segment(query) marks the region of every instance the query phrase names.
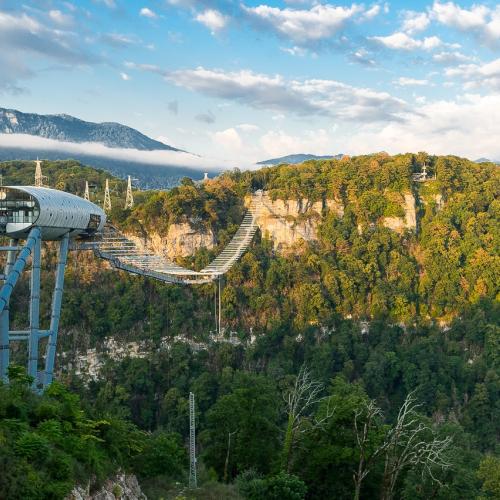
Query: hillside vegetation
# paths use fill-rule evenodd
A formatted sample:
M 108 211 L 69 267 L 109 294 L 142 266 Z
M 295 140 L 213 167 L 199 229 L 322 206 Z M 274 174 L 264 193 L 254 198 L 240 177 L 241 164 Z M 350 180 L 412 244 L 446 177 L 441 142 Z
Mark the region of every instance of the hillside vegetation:
M 500 409 L 499 244 L 499 171 L 493 164 L 478 164 L 456 157 L 435 157 L 420 153 L 392 157 L 384 154 L 264 168 L 255 172 L 231 172 L 202 185 L 187 180 L 168 192 L 144 192 L 137 196 L 138 204 L 130 211 L 114 208 L 113 221 L 129 232 L 165 232 L 170 224 L 181 221 L 210 228 L 216 233 L 217 247 L 211 251 L 204 249 L 182 263 L 201 268 L 225 244 L 243 216 L 245 194 L 264 188 L 274 199 L 337 200 L 343 205 L 343 216 L 324 210 L 318 222 L 318 239 L 278 253 L 264 234 L 258 234 L 249 250 L 224 279 L 222 299 L 223 324 L 241 343 L 211 342 L 208 334 L 214 327 L 214 285 L 193 287 L 169 286 L 111 270 L 88 254 L 70 255 L 60 333 L 59 380 L 81 397 L 83 409 L 90 420 L 118 418 L 154 435 L 161 432 L 186 444 L 188 435 L 188 391 L 196 393 L 198 416 L 201 498 L 349 499 L 354 498 L 456 499 L 497 498 L 500 486 L 499 435 Z M 108 336 L 123 342 L 144 341 L 149 353 L 144 357 L 104 362 L 98 380 L 83 380 L 68 366 L 75 352 L 101 346 Z M 180 493 L 173 480 L 188 472 L 181 459 L 181 468 L 139 474 L 151 498 L 173 498 Z M 417 212 L 417 229 L 397 233 L 381 225 L 383 217 L 402 217 L 401 194 L 414 194 Z M 26 323 L 27 279 L 25 275 L 11 308 L 16 328 Z M 22 471 L 14 436 L 2 441 L 10 451 L 5 466 L 9 479 Z M 298 416 L 287 402 L 296 399 L 303 384 L 311 401 Z M 434 180 L 417 184 L 410 179 L 425 163 Z M 78 469 L 76 458 L 71 478 L 89 477 L 89 468 Z M 134 462 L 112 462 L 134 472 Z M 41 456 L 40 470 L 53 467 Z M 9 417 L 25 423 L 25 412 Z M 30 420 L 31 432 L 37 433 L 38 420 Z M 49 321 L 49 306 L 44 303 L 45 322 Z M 51 259 L 46 274 L 55 264 Z

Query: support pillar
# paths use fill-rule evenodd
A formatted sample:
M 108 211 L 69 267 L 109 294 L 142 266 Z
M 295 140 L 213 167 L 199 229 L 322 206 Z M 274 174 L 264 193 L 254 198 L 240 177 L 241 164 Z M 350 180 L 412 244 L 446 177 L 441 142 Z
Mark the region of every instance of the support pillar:
M 189 443 L 190 465 L 189 486 L 192 490 L 197 488 L 197 470 L 196 447 L 196 439 L 195 416 L 195 397 L 194 393 L 190 392 L 189 395 L 189 414 L 190 432 Z
M 55 285 L 52 302 L 51 317 L 49 332 L 49 337 L 46 352 L 44 382 L 44 388 L 52 383 L 59 325 L 64 283 L 64 277 L 67 260 L 69 237 L 67 233 L 60 242 L 56 272 Z
M 39 342 L 40 316 L 40 278 L 41 244 L 41 238 L 39 233 L 36 238 L 32 252 L 31 288 L 30 307 L 30 317 L 28 359 L 28 375 L 34 378 L 33 384 L 33 388 L 36 388 L 38 384 L 38 366 L 39 352 L 38 348 Z
M 10 319 L 9 305 L 10 301 L 7 301 L 2 313 L 0 315 L 0 380 L 6 384 L 8 381 L 8 369 L 10 358 L 9 329 Z M 9 250 L 7 253 L 6 263 L 4 271 L 5 280 L 10 273 L 15 262 L 16 252 L 15 250 Z M 12 247 L 16 247 L 18 243 L 18 239 L 11 239 L 9 246 Z
M 218 333 L 220 336 L 221 332 L 221 276 L 219 276 L 218 283 Z

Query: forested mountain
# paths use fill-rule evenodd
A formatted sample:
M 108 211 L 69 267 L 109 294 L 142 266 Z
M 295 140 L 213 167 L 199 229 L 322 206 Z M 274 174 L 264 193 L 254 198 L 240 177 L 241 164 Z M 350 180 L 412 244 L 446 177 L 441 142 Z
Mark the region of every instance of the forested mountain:
M 63 152 L 45 151 L 41 150 L 35 151 L 15 149 L 0 149 L 0 169 L 6 170 L 11 168 L 15 169 L 27 167 L 27 172 L 34 172 L 35 165 L 34 160 L 43 158 L 42 170 L 51 169 L 51 165 L 68 166 L 91 165 L 92 170 L 106 171 L 108 177 L 127 179 L 128 174 L 135 179 L 134 183 L 142 189 L 168 189 L 179 185 L 181 180 L 186 176 L 196 181 L 204 179 L 204 171 L 189 168 L 163 165 L 150 165 L 89 155 L 69 155 Z M 26 181 L 28 183 L 32 183 L 35 175 L 30 173 Z M 211 176 L 216 175 L 212 170 Z M 68 160 L 68 156 L 75 157 Z M 84 182 L 84 177 L 79 180 Z
M 152 139 L 134 129 L 115 122 L 96 123 L 88 122 L 66 114 L 50 115 L 43 115 L 32 113 L 24 113 L 17 110 L 0 108 L 0 133 L 7 134 L 26 134 L 61 141 L 81 143 L 82 142 L 91 142 L 103 144 L 111 148 L 128 148 L 148 151 L 155 150 L 165 150 L 180 151 L 173 147 Z
M 342 158 L 342 154 L 320 156 L 312 154 L 293 154 L 281 157 L 264 160 L 257 163 L 257 165 L 268 165 L 291 164 L 298 164 L 308 160 L 338 159 Z
M 123 231 L 143 237 L 166 235 L 173 224 L 187 224 L 194 231 L 212 231 L 216 245 L 179 260 L 184 265 L 202 268 L 228 241 L 243 216 L 245 195 L 261 188 L 276 205 L 300 201 L 301 211 L 287 223 L 298 226 L 307 220 L 315 235 L 278 249 L 264 226 L 249 250 L 224 278 L 222 298 L 223 335 L 214 335 L 214 284 L 194 287 L 171 286 L 114 271 L 87 252 L 72 253 L 67 271 L 58 360 L 58 385 L 47 396 L 26 398 L 21 373 L 11 388 L 4 388 L 0 402 L 0 456 L 3 461 L 0 488 L 13 498 L 56 498 L 93 476 L 95 488 L 102 477 L 118 467 L 137 474 L 149 498 L 311 499 L 497 499 L 500 486 L 500 415 L 499 200 L 500 182 L 498 167 L 488 163 L 477 164 L 461 158 L 420 153 L 394 156 L 383 154 L 263 168 L 253 172 L 229 172 L 201 185 L 186 179 L 173 190 L 137 193 L 134 209 L 122 210 L 119 182 L 111 218 Z M 187 481 L 188 392 L 196 394 L 200 491 L 190 492 L 175 484 Z M 15 328 L 25 325 L 29 276 L 24 276 L 11 307 Z M 67 190 L 80 192 L 82 167 L 75 168 L 73 177 L 64 177 L 65 168 L 54 163 L 47 175 Z M 405 199 L 413 198 L 415 221 L 396 230 L 387 222 L 409 217 Z M 29 165 L 4 170 L 4 184 L 28 174 Z M 99 357 L 96 377 L 76 367 Z M 416 183 L 412 178 L 425 165 L 431 180 Z M 44 270 L 47 286 L 52 286 L 53 258 Z M 49 304 L 42 299 L 45 323 L 50 320 Z M 124 353 L 118 357 L 108 346 L 122 345 Z M 95 443 L 83 453 L 81 439 Z M 102 183 L 102 173 L 95 172 L 95 185 Z
M 183 152 L 181 150 L 152 139 L 134 129 L 118 123 L 96 123 L 84 121 L 69 115 L 44 115 L 22 112 L 10 109 L 0 108 L 0 134 L 25 134 L 65 142 L 102 144 L 110 148 L 136 149 L 142 151 L 164 151 Z M 168 160 L 163 164 L 154 164 L 124 159 L 120 156 L 103 155 L 88 147 L 88 152 L 70 152 L 62 145 L 56 149 L 52 147 L 24 148 L 20 146 L 0 146 L 0 161 L 16 160 L 21 161 L 34 160 L 39 157 L 51 161 L 75 161 L 104 170 L 124 179 L 128 174 L 137 179 L 138 184 L 144 189 L 153 188 L 165 189 L 178 185 L 181 179 L 186 176 L 198 181 L 203 178 L 206 168 L 187 167 L 169 164 Z M 207 169 L 214 174 L 218 173 L 217 169 Z

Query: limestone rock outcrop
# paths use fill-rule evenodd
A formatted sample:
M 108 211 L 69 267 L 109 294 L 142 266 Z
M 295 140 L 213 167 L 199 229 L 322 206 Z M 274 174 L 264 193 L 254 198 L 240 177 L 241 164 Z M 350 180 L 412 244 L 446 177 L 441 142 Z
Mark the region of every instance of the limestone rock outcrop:
M 147 500 L 146 496 L 142 491 L 135 475 L 129 475 L 122 473 L 118 473 L 114 478 L 106 480 L 101 489 L 94 493 L 90 493 L 90 487 L 83 488 L 80 486 L 74 488 L 68 496 L 63 500 Z
M 202 230 L 193 228 L 189 223 L 185 223 L 171 224 L 165 236 L 154 232 L 149 233 L 146 239 L 138 237 L 137 235 L 127 234 L 127 237 L 141 246 L 145 246 L 159 255 L 163 255 L 170 260 L 174 260 L 177 257 L 184 257 L 192 255 L 200 248 L 212 249 L 215 243 L 214 233 L 210 230 Z
M 407 229 L 416 230 L 417 225 L 416 204 L 414 195 L 411 193 L 404 193 L 404 202 L 403 206 L 405 213 L 405 217 L 383 217 L 382 224 L 386 227 L 399 233 L 403 232 Z
M 332 199 L 324 201 L 311 202 L 307 199 L 295 200 L 272 200 L 267 193 L 263 193 L 263 206 L 257 219 L 257 223 L 262 233 L 272 240 L 276 249 L 280 250 L 291 247 L 301 240 L 309 241 L 313 241 L 317 239 L 317 225 L 322 215 L 325 210 L 331 210 L 341 218 L 343 214 L 343 205 L 337 201 Z

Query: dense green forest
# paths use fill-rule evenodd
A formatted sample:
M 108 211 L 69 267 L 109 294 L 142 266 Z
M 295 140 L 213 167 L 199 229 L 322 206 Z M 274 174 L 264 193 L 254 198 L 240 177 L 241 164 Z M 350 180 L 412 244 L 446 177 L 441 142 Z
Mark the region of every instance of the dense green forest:
M 208 183 L 197 184 L 187 179 L 169 192 L 138 192 L 133 210 L 122 210 L 124 181 L 112 180 L 117 187 L 111 219 L 124 230 L 137 233 L 165 233 L 171 223 L 184 222 L 214 230 L 218 243 L 213 250 L 202 249 L 182 263 L 200 269 L 228 240 L 243 216 L 245 194 L 264 188 L 273 199 L 320 201 L 335 199 L 343 205 L 343 216 L 324 210 L 318 223 L 318 239 L 278 253 L 265 234 L 258 233 L 249 250 L 224 278 L 222 300 L 223 324 L 240 342 L 210 341 L 210 331 L 214 329 L 214 286 L 183 287 L 166 285 L 110 270 L 87 253 L 72 254 L 67 272 L 59 348 L 59 383 L 42 396 L 30 395 L 20 371 L 11 387 L 4 387 L 0 405 L 0 455 L 6 472 L 0 490 L 6 498 L 60 498 L 75 485 L 95 476 L 95 487 L 117 467 L 136 473 L 149 498 L 345 499 L 349 498 L 480 499 L 500 498 L 500 374 L 499 279 L 500 275 L 499 172 L 494 164 L 478 164 L 456 157 L 434 157 L 423 153 L 393 156 L 382 154 L 265 168 L 254 172 L 229 172 Z M 120 342 L 144 341 L 149 355 L 117 361 L 105 358 L 98 380 L 77 376 L 68 361 L 75 352 L 100 347 L 109 336 Z M 192 493 L 181 489 L 187 478 L 188 392 L 196 393 L 200 489 Z M 56 163 L 45 172 L 52 184 L 80 194 L 88 174 L 101 192 L 106 173 L 85 170 L 81 165 Z M 402 217 L 401 193 L 412 193 L 417 201 L 417 229 L 397 233 L 380 224 L 383 217 Z M 3 164 L 4 184 L 32 180 L 34 164 Z M 12 307 L 15 324 L 26 323 L 27 279 L 22 280 Z M 432 180 L 422 184 L 411 180 L 425 163 Z M 47 287 L 55 264 L 48 246 Z M 81 452 L 81 441 L 91 440 L 92 446 Z M 45 321 L 49 321 L 49 304 L 44 302 Z M 61 435 L 76 444 L 67 447 Z M 18 351 L 17 360 L 22 364 L 24 352 Z

